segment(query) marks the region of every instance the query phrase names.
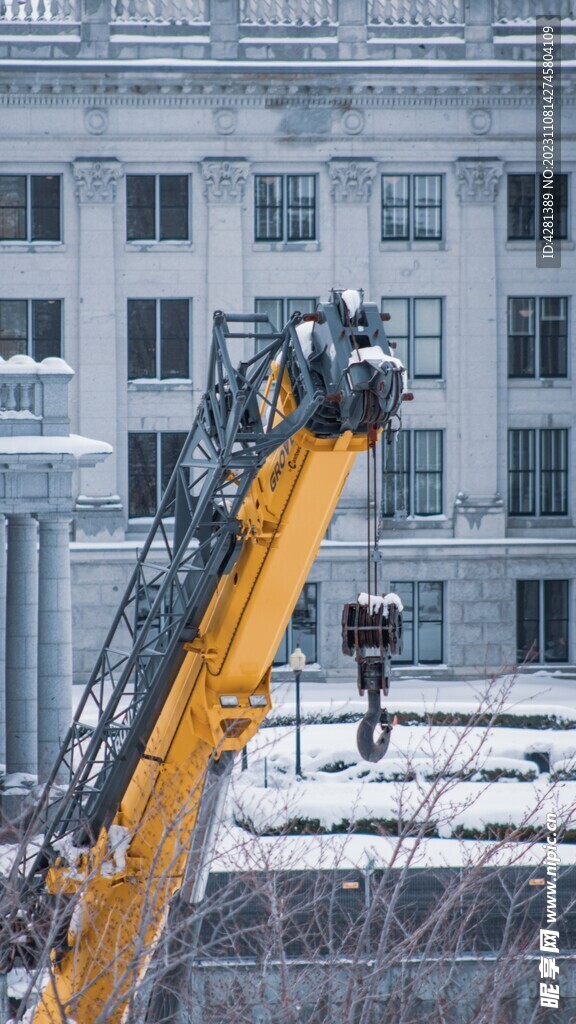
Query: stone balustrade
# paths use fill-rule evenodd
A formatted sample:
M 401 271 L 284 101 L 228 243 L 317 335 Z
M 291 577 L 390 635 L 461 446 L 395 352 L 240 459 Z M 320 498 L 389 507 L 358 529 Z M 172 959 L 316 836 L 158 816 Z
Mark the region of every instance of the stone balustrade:
M 0 59 L 66 59 L 149 60 L 154 57 L 198 60 L 313 61 L 414 59 L 420 61 L 475 59 L 535 59 L 534 19 L 539 12 L 537 0 L 410 0 L 0 0 Z M 559 15 L 574 18 L 574 0 L 555 0 Z M 566 39 L 566 59 L 572 55 L 573 41 Z
M 37 363 L 27 355 L 16 355 L 7 360 L 0 360 L 0 437 L 29 435 L 36 436 L 66 436 L 69 432 L 69 421 L 67 407 L 67 388 L 74 371 L 61 359 L 49 358 Z

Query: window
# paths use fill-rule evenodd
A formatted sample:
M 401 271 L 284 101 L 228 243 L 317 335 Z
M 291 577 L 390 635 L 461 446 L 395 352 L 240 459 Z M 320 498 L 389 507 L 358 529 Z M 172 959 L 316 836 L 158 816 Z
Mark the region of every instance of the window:
M 16 354 L 27 354 L 39 362 L 48 357 L 60 357 L 62 348 L 61 337 L 61 300 L 40 300 L 0 300 L 0 357 L 7 359 Z
M 542 177 L 534 174 L 508 174 L 508 240 L 526 240 L 542 238 L 541 207 L 539 199 L 542 189 Z M 554 238 L 559 239 L 568 239 L 568 175 L 562 174 L 554 177 L 552 188 L 554 195 L 553 217 L 554 221 Z M 537 182 L 540 187 L 537 191 Z
M 567 361 L 567 298 L 563 297 L 548 296 L 540 298 L 513 297 L 508 299 L 508 377 L 513 378 L 566 378 L 568 370 Z
M 437 664 L 443 661 L 443 582 L 391 582 L 391 590 L 399 596 L 404 606 L 403 617 L 402 654 L 393 657 L 393 662 L 404 663 Z
M 0 241 L 61 241 L 60 208 L 60 175 L 0 175 Z
M 128 435 L 129 501 L 129 517 L 151 517 L 155 515 L 160 500 L 168 483 L 187 436 L 187 432 L 135 432 Z
M 382 175 L 382 240 L 390 241 L 427 240 L 440 240 L 442 236 L 442 175 Z
M 317 303 L 317 298 L 255 298 L 255 313 L 267 315 L 272 325 L 280 331 L 292 314 L 297 311 L 303 313 L 311 313 L 315 311 Z M 268 333 L 269 329 L 266 324 L 256 324 L 256 333 Z M 258 351 L 258 340 L 255 345 Z
M 440 515 L 443 511 L 443 439 L 441 430 L 402 430 L 393 436 L 390 443 L 383 442 L 383 480 L 382 513 L 384 517 L 410 515 L 423 516 Z
M 185 241 L 190 239 L 189 191 L 189 176 L 180 174 L 176 175 L 127 175 L 127 241 Z
M 544 663 L 567 662 L 569 657 L 569 630 L 568 599 L 569 591 L 568 580 L 518 580 L 517 585 L 516 616 L 517 620 L 517 662 L 532 661 Z
M 396 345 L 395 353 L 407 370 L 409 377 L 415 379 L 441 378 L 442 372 L 442 298 L 383 298 L 381 305 L 383 312 L 389 313 L 391 319 L 386 330 L 387 338 Z
M 306 656 L 308 664 L 317 663 L 317 585 L 312 583 L 306 583 L 301 593 L 289 624 L 285 632 L 273 663 L 279 665 L 288 664 L 290 655 L 298 644 Z
M 316 239 L 316 175 L 256 175 L 255 180 L 255 241 L 307 241 Z
M 189 374 L 190 322 L 190 302 L 186 299 L 128 299 L 128 379 L 156 378 L 161 379 L 187 379 Z
M 508 474 L 509 480 L 508 509 L 509 515 L 526 516 L 553 516 L 566 515 L 568 511 L 568 431 L 564 429 L 514 429 L 509 431 L 509 455 Z

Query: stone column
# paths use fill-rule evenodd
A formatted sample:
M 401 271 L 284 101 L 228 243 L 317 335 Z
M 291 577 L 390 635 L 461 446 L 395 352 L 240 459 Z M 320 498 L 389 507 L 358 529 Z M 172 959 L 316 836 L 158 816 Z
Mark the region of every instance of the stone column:
M 217 60 L 233 60 L 237 58 L 239 33 L 238 18 L 238 7 L 237 0 L 217 0 L 219 1 L 210 5 L 210 30 L 211 58 Z
M 338 55 L 340 60 L 361 60 L 367 58 L 367 23 L 368 19 L 367 0 L 347 0 L 339 5 L 338 30 Z
M 211 334 L 211 318 L 214 310 L 221 309 L 228 311 L 242 310 L 244 304 L 242 226 L 242 206 L 249 169 L 249 163 L 243 160 L 207 159 L 201 165 L 205 196 L 208 204 L 207 219 L 206 303 L 208 315 L 208 329 Z
M 367 300 L 378 300 L 370 294 L 370 260 L 368 240 L 373 233 L 369 227 L 369 210 L 373 184 L 376 173 L 375 161 L 333 158 L 328 165 L 330 190 L 334 205 L 334 254 L 333 285 L 338 288 L 363 288 Z
M 488 158 L 463 158 L 456 161 L 455 171 L 460 207 L 460 253 L 461 297 L 457 372 L 460 377 L 460 401 L 459 424 L 461 440 L 460 489 L 455 508 L 455 536 L 503 536 L 505 527 L 503 503 L 498 490 L 499 421 L 498 398 L 499 353 L 497 339 L 495 203 L 502 166 L 499 160 Z
M 478 60 L 494 59 L 494 36 L 493 31 L 494 13 L 493 9 L 494 5 L 493 0 L 465 0 L 465 34 L 466 58 Z
M 8 773 L 22 772 L 37 773 L 37 647 L 38 625 L 38 583 L 37 522 L 29 515 L 15 515 L 8 518 L 6 638 L 6 720 L 9 725 L 6 738 L 6 760 Z
M 39 520 L 38 671 L 38 774 L 41 781 L 47 778 L 72 718 L 72 640 L 69 529 L 70 519 L 64 516 L 41 516 Z
M 5 744 L 6 726 L 6 717 L 5 670 L 6 638 L 6 619 L 4 612 L 6 605 L 6 518 L 0 514 L 0 608 L 2 612 L 0 616 L 0 763 L 5 764 L 6 760 L 6 748 Z
M 117 451 L 117 358 L 114 239 L 114 212 L 117 184 L 124 171 L 117 160 L 77 159 L 73 166 L 76 193 L 79 203 L 79 373 L 80 387 L 79 402 L 80 434 L 109 442 Z M 119 512 L 116 454 L 93 469 L 80 471 L 80 493 L 88 498 L 81 503 L 88 516 L 93 508 L 104 531 L 112 532 L 118 528 Z M 89 531 L 93 536 L 99 532 L 98 523 L 93 523 Z M 113 525 L 106 525 L 107 516 Z

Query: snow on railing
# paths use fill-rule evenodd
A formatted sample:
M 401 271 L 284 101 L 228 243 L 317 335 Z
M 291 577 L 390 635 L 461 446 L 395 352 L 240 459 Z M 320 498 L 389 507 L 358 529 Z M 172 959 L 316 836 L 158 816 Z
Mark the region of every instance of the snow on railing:
M 112 19 L 117 22 L 136 22 L 140 23 L 149 22 L 180 23 L 204 23 L 208 21 L 208 0 L 112 0 Z
M 419 25 L 464 24 L 464 5 L 463 0 L 368 0 L 368 23 L 392 25 L 398 24 Z
M 240 0 L 240 22 L 244 23 L 268 25 L 268 24 L 307 25 L 326 23 L 335 24 L 338 19 L 337 0 Z
M 537 15 L 541 15 L 543 11 L 541 0 L 495 0 L 494 9 L 494 23 L 534 22 Z M 576 17 L 576 0 L 555 0 L 554 6 L 554 15 L 562 18 L 571 19 Z
M 8 22 L 78 22 L 80 18 L 79 4 L 81 0 L 4 0 L 4 3 L 0 1 L 0 20 Z

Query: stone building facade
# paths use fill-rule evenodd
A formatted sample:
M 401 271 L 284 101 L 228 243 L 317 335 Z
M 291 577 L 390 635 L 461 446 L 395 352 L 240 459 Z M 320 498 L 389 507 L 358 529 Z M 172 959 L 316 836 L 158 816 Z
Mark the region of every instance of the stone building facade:
M 265 310 L 280 320 L 338 287 L 358 287 L 391 314 L 389 334 L 408 367 L 414 401 L 404 407 L 404 439 L 381 451 L 380 576 L 401 594 L 408 613 L 404 664 L 426 672 L 479 673 L 528 659 L 535 665 L 571 666 L 576 660 L 576 551 L 574 325 L 576 155 L 568 128 L 574 109 L 574 17 L 569 0 L 557 0 L 564 25 L 562 200 L 557 210 L 562 266 L 553 270 L 536 268 L 537 210 L 534 73 L 536 4 L 530 0 L 389 0 L 119 0 L 7 0 L 0 10 L 0 262 L 0 354 L 60 355 L 77 371 L 71 385 L 73 430 L 111 443 L 115 454 L 76 480 L 72 560 L 75 679 L 85 679 L 133 564 L 134 556 L 204 385 L 212 311 Z M 282 663 L 297 636 L 326 676 L 351 672 L 340 652 L 340 606 L 365 587 L 365 465 L 359 459 L 314 567 L 279 659 Z

